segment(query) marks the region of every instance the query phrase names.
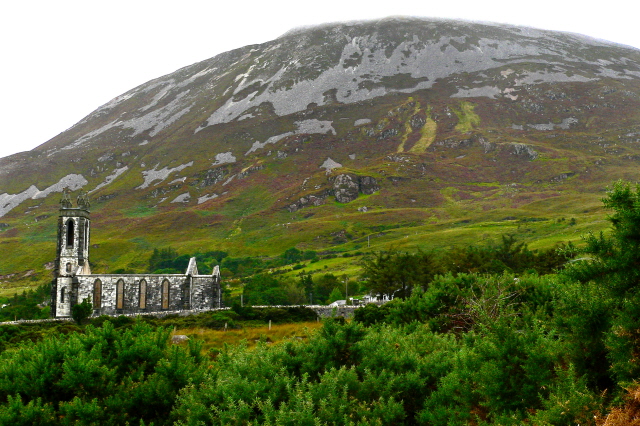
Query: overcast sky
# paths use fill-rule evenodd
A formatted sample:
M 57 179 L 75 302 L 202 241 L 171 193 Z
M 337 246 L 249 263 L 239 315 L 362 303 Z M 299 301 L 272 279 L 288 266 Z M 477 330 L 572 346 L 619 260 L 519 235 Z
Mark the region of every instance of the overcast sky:
M 292 28 L 341 21 L 376 19 L 391 16 L 441 17 L 504 23 L 573 32 L 640 48 L 640 33 L 632 0 L 601 3 L 567 0 L 538 0 L 530 2 L 462 0 L 439 2 L 427 0 L 384 1 L 385 6 L 378 6 L 376 1 L 323 0 L 319 1 L 280 1 L 182 0 L 178 1 L 146 0 L 82 0 L 14 0 L 4 2 L 0 9 L 0 80 L 3 86 L 0 108 L 0 157 L 32 149 L 62 132 L 111 99 L 147 81 L 231 49 L 272 40 Z

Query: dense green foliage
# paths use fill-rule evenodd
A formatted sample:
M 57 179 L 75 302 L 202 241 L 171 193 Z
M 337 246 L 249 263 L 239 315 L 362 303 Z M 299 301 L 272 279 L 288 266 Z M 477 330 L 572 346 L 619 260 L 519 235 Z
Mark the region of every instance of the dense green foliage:
M 80 325 L 92 315 L 93 309 L 92 305 L 89 299 L 85 298 L 81 303 L 76 305 L 72 306 L 72 317 L 75 322 Z
M 501 274 L 506 271 L 515 273 L 534 272 L 540 274 L 554 273 L 568 261 L 574 253 L 574 247 L 570 244 L 561 246 L 546 250 L 530 250 L 524 242 L 520 242 L 512 235 L 503 235 L 498 243 L 491 242 L 483 246 L 472 245 L 450 251 L 443 256 L 442 263 L 443 270 L 453 272 Z
M 0 424 L 22 425 L 89 424 L 96 425 L 133 423 L 138 424 L 142 421 L 166 424 L 165 420 L 170 413 L 178 392 L 190 383 L 197 383 L 203 379 L 204 371 L 199 367 L 203 361 L 198 344 L 194 340 L 187 349 L 169 345 L 169 330 L 160 328 L 156 329 L 141 323 L 128 330 L 117 332 L 111 323 L 107 322 L 100 328 L 88 327 L 84 334 L 51 337 L 37 343 L 25 344 L 16 349 L 3 352 L 0 356 L 0 399 L 4 403 L 0 413 Z
M 589 374 L 576 364 L 582 355 L 573 350 L 575 329 L 566 322 L 562 307 L 577 294 L 576 285 L 554 277 L 504 275 L 489 277 L 473 274 L 438 276 L 425 292 L 416 292 L 405 300 L 397 300 L 382 307 L 387 313 L 374 325 L 330 319 L 308 342 L 295 339 L 275 346 L 264 344 L 251 351 L 244 347 L 228 347 L 211 360 L 201 358 L 195 345 L 188 348 L 169 347 L 167 329 L 155 329 L 140 322 L 118 332 L 108 321 L 99 328 L 89 326 L 84 333 L 53 337 L 3 352 L 0 364 L 0 397 L 3 404 L 0 423 L 19 424 L 20 418 L 48 424 L 122 424 L 126 421 L 160 424 L 379 424 L 520 424 L 526 420 L 534 424 L 590 424 L 606 403 L 602 389 L 589 384 Z
M 287 292 L 285 288 L 274 276 L 266 274 L 258 274 L 249 279 L 245 285 L 243 293 L 247 303 L 255 305 L 285 305 L 290 304 L 287 298 Z
M 617 182 L 604 200 L 604 206 L 614 211 L 608 218 L 612 225 L 612 230 L 609 236 L 602 233 L 598 235 L 590 234 L 585 237 L 586 245 L 581 251 L 582 258 L 574 263 L 567 270 L 567 275 L 582 284 L 581 291 L 593 294 L 595 300 L 590 302 L 590 316 L 586 318 L 577 318 L 573 321 L 581 328 L 585 358 L 590 366 L 600 366 L 596 379 L 604 380 L 605 375 L 602 365 L 610 365 L 616 380 L 626 384 L 636 380 L 640 374 L 640 367 L 637 361 L 640 356 L 640 254 L 640 186 L 633 188 L 627 183 Z
M 175 249 L 168 247 L 169 248 L 154 249 L 148 261 L 148 267 L 147 272 L 154 273 L 176 273 L 181 274 L 185 272 L 188 266 L 189 261 L 192 256 L 187 254 L 179 255 Z M 201 267 L 210 268 L 219 264 L 222 260 L 228 256 L 228 253 L 221 251 L 211 251 L 204 253 L 197 252 L 193 255 Z
M 474 245 L 441 253 L 410 253 L 393 250 L 378 253 L 363 260 L 363 276 L 365 280 L 365 286 L 372 294 L 380 296 L 387 295 L 403 299 L 409 296 L 414 289 L 425 289 L 436 274 L 485 273 L 483 274 L 526 273 L 548 274 L 560 270 L 574 254 L 575 248 L 571 245 L 563 246 L 541 251 L 531 251 L 524 242 L 518 242 L 513 235 L 503 235 L 499 244 L 491 242 L 484 245 Z
M 380 296 L 384 294 L 399 298 L 407 298 L 415 288 L 425 288 L 440 268 L 435 262 L 434 256 L 420 252 L 416 254 L 402 253 L 392 250 L 388 252 L 380 252 L 372 258 L 365 259 L 363 265 L 363 275 L 367 281 L 366 285 L 369 291 Z
M 312 303 L 317 304 L 324 304 L 334 301 L 337 294 L 342 295 L 341 291 L 346 285 L 334 275 L 329 273 L 319 276 L 314 280 L 310 274 L 301 274 L 296 278 L 284 278 L 277 275 L 261 273 L 247 278 L 243 289 L 243 303 L 251 305 L 296 305 Z M 357 283 L 351 283 L 352 291 L 357 291 Z M 236 299 L 233 303 L 238 302 Z
M 168 329 L 128 318 L 98 319 L 83 330 L 73 324 L 45 336 L 23 334 L 16 325 L 0 327 L 0 424 L 89 424 L 262 425 L 381 425 L 385 424 L 450 425 L 603 425 L 605 413 L 612 408 L 618 419 L 628 419 L 620 405 L 625 389 L 638 389 L 640 345 L 640 292 L 638 288 L 640 257 L 640 189 L 618 182 L 604 201 L 611 210 L 612 233 L 587 236 L 585 247 L 552 254 L 533 252 L 506 236 L 500 244 L 464 251 L 475 255 L 461 258 L 488 258 L 497 269 L 492 274 L 458 270 L 436 273 L 446 262 L 429 254 L 383 253 L 370 260 L 366 274 L 371 283 L 387 274 L 406 274 L 390 287 L 404 294 L 383 306 L 369 305 L 356 311 L 353 321 L 331 318 L 307 340 L 293 339 L 271 346 L 265 341 L 252 350 L 245 345 L 224 348 L 204 356 L 196 338 L 186 346 L 170 346 Z M 262 310 L 236 304 L 233 310 L 165 320 L 167 326 L 237 326 L 241 319 L 250 321 L 312 319 L 314 314 L 306 308 L 270 308 Z M 250 297 L 285 297 L 273 275 L 257 274 L 246 284 Z M 292 284 L 298 289 L 318 291 L 321 280 L 329 298 L 337 297 L 338 281 L 334 275 L 315 281 L 305 274 Z M 543 274 L 545 269 L 576 253 L 581 256 L 558 274 Z M 511 261 L 519 258 L 525 267 Z
M 50 284 L 46 283 L 39 286 L 34 290 L 25 291 L 20 295 L 16 293 L 13 297 L 4 300 L 0 300 L 0 306 L 5 305 L 0 311 L 0 321 L 11 321 L 15 319 L 44 319 L 49 317 L 50 310 L 48 306 L 45 307 L 41 305 L 44 302 L 48 302 L 50 298 Z

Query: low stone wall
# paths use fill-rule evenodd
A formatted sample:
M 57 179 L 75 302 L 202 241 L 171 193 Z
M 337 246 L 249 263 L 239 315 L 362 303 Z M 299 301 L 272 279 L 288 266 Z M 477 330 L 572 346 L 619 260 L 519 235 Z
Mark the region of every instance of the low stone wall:
M 348 318 L 352 318 L 354 311 L 365 305 L 353 306 L 348 306 L 344 305 L 342 306 L 334 307 L 323 305 L 269 305 L 265 306 L 252 306 L 252 308 L 260 309 L 261 308 L 284 308 L 282 309 L 290 308 L 296 306 L 302 306 L 310 309 L 316 312 L 319 318 L 340 317 Z
M 12 321 L 0 322 L 0 326 L 7 325 L 12 325 L 25 324 L 33 323 L 56 322 L 69 322 L 74 320 L 71 318 L 50 318 L 48 319 L 26 320 L 20 320 Z
M 306 307 L 315 311 L 319 318 L 339 317 L 352 318 L 355 310 L 363 306 L 343 306 L 333 307 L 322 305 L 303 305 Z M 161 318 L 170 315 L 188 316 L 210 311 L 219 311 L 230 310 L 230 308 L 226 308 L 204 309 L 165 311 L 130 313 L 110 316 L 126 316 L 130 317 L 143 316 L 151 316 Z M 0 326 L 4 325 L 45 322 L 57 322 L 72 321 L 72 318 L 55 318 L 53 319 L 31 320 L 21 320 L 4 322 L 0 322 Z M 253 308 L 288 308 L 293 307 L 290 305 L 284 305 L 280 306 L 253 306 Z M 98 313 L 91 316 L 97 318 Z
M 318 305 L 314 306 L 306 306 L 313 310 L 317 313 L 320 318 L 337 317 L 352 318 L 355 310 L 362 306 L 343 306 L 333 307 Z
M 303 305 L 306 307 L 316 312 L 319 318 L 337 317 L 352 318 L 355 310 L 365 305 L 357 306 L 345 306 L 333 307 L 322 305 Z M 144 313 L 137 313 L 125 314 L 125 316 L 136 316 L 141 315 L 148 316 L 163 317 L 169 315 L 174 315 L 185 316 L 210 311 L 218 311 L 231 310 L 227 307 L 225 308 L 221 308 L 206 310 L 190 310 L 168 311 L 164 311 Z M 294 307 L 291 305 L 268 305 L 264 306 L 252 306 L 252 308 L 260 309 L 261 308 L 289 308 Z

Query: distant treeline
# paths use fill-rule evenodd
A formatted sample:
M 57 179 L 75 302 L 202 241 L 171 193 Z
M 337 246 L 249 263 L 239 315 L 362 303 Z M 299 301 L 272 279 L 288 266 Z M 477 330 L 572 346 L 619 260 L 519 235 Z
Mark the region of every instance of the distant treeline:
M 493 274 L 511 273 L 518 274 L 533 274 L 544 275 L 560 271 L 576 253 L 575 246 L 562 244 L 548 250 L 530 250 L 526 243 L 517 241 L 513 235 L 503 235 L 499 243 L 490 242 L 484 245 L 473 245 L 462 248 L 457 248 L 441 253 L 428 253 L 422 252 L 412 253 L 395 250 L 383 251 L 364 258 L 362 265 L 362 275 L 365 289 L 375 295 L 391 295 L 395 298 L 408 298 L 415 288 L 425 290 L 435 276 L 447 274 L 457 275 L 462 273 Z
M 296 278 L 280 276 L 277 269 L 291 265 L 293 270 L 302 269 L 304 260 L 314 263 L 322 257 L 337 257 L 336 253 L 320 255 L 314 251 L 302 251 L 295 248 L 288 249 L 279 256 L 273 258 L 247 257 L 235 258 L 222 251 L 214 251 L 189 255 L 180 255 L 173 248 L 155 249 L 149 260 L 149 273 L 185 273 L 190 257 L 196 257 L 199 266 L 210 269 L 219 264 L 224 278 L 240 280 L 243 284 L 242 303 L 257 305 L 293 305 L 309 303 L 325 304 L 351 296 L 369 292 L 375 295 L 407 298 L 416 287 L 424 289 L 435 276 L 443 274 L 476 273 L 488 274 L 505 273 L 535 273 L 541 275 L 558 272 L 575 253 L 575 248 L 570 245 L 562 245 L 546 250 L 530 250 L 526 243 L 517 241 L 513 235 L 503 235 L 498 243 L 492 242 L 482 245 L 474 245 L 438 253 L 404 252 L 393 249 L 362 256 L 362 275 L 357 277 L 337 276 L 331 273 L 322 274 L 300 273 Z M 232 298 L 227 292 L 226 299 L 227 306 L 241 301 L 239 296 Z
M 50 298 L 50 283 L 43 283 L 34 290 L 23 291 L 20 295 L 16 293 L 13 297 L 0 300 L 0 322 L 5 321 L 12 321 L 16 319 L 45 319 L 50 317 L 50 307 L 48 305 Z
M 190 258 L 195 257 L 197 261 L 199 268 L 203 269 L 202 273 L 210 273 L 214 266 L 219 266 L 223 275 L 229 278 L 245 277 L 261 272 L 266 269 L 275 268 L 298 263 L 305 260 L 318 261 L 317 251 L 302 251 L 292 247 L 279 256 L 272 258 L 250 257 L 242 257 L 234 258 L 224 251 L 209 251 L 204 253 L 198 252 L 192 255 L 187 254 L 179 255 L 175 249 L 170 248 L 155 249 L 149 259 L 147 273 L 184 273 L 187 269 Z

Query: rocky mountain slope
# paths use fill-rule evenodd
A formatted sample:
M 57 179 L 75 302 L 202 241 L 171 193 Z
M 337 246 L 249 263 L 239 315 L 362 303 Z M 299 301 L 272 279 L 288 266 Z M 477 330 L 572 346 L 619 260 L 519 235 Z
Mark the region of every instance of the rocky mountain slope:
M 57 205 L 62 190 L 88 191 L 93 204 L 93 270 L 104 271 L 120 267 L 143 269 L 143 259 L 153 247 L 175 246 L 187 251 L 222 249 L 237 255 L 275 254 L 284 248 L 358 250 L 366 237 L 395 229 L 397 239 L 411 236 L 416 244 L 455 245 L 455 233 L 443 234 L 465 223 L 498 223 L 521 219 L 552 220 L 595 212 L 605 187 L 618 177 L 636 181 L 640 159 L 640 51 L 578 35 L 499 25 L 456 21 L 395 18 L 378 21 L 335 24 L 292 31 L 275 40 L 227 52 L 151 81 L 113 99 L 63 133 L 31 151 L 0 159 L 0 274 L 39 272 L 53 259 Z

